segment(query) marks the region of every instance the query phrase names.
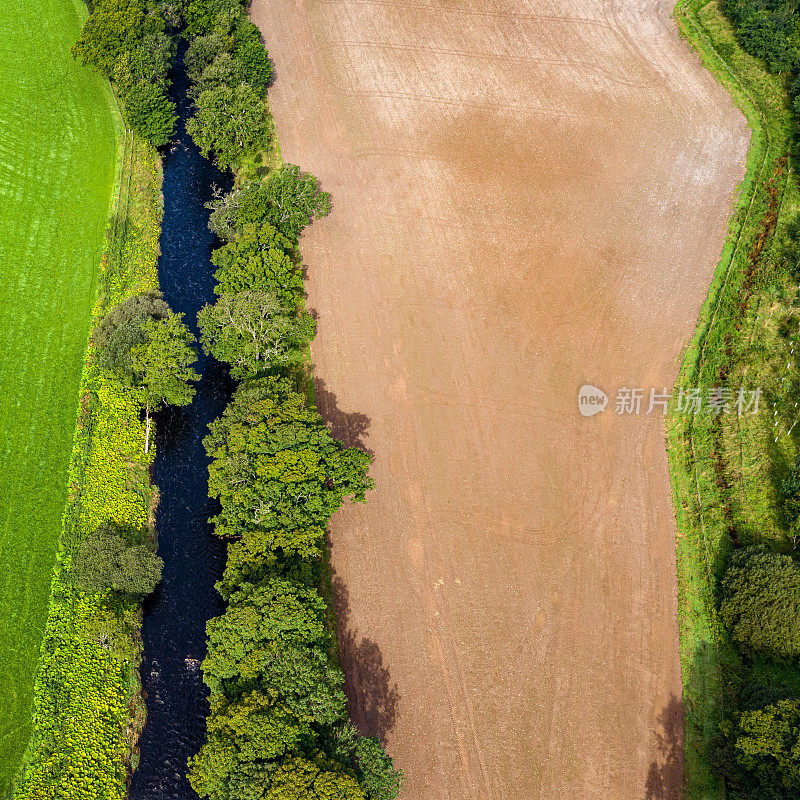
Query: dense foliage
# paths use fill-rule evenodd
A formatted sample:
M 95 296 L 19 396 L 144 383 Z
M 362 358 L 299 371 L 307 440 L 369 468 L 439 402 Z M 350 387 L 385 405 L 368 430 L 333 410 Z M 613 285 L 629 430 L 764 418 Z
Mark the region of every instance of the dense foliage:
M 368 475 L 370 455 L 337 441 L 298 387 L 303 385 L 306 348 L 314 333 L 313 319 L 306 313 L 297 247 L 302 228 L 330 211 L 330 199 L 314 178 L 289 164 L 272 168 L 264 179 L 246 180 L 211 204 L 210 228 L 225 242 L 211 257 L 217 269 L 216 303 L 205 306 L 198 315 L 204 349 L 230 366 L 232 376 L 242 381 L 222 416 L 212 424 L 204 443 L 210 457 L 209 494 L 220 502 L 220 513 L 213 519 L 216 534 L 229 540 L 227 567 L 217 588 L 228 601 L 226 613 L 208 623 L 208 654 L 202 665 L 211 708 L 205 745 L 190 762 L 189 780 L 197 792 L 214 800 L 392 800 L 398 796 L 401 776 L 377 739 L 361 736 L 347 720 L 343 673 L 334 660 L 327 606 L 319 593 L 325 530 L 330 519 L 346 499 L 361 502 L 372 483 Z M 193 0 L 185 12 L 191 41 L 185 59 L 198 112 L 187 127 L 205 154 L 212 153 L 219 165 L 238 167 L 266 144 L 267 119 L 263 96 L 270 74 L 252 46 L 257 34 L 235 1 Z
M 212 202 L 209 228 L 224 241 L 235 243 L 240 236 L 250 240 L 255 231 L 260 235 L 272 237 L 275 230 L 284 238 L 281 247 L 297 246 L 301 231 L 316 218 L 327 216 L 331 209 L 330 195 L 322 190 L 314 176 L 300 171 L 296 165 L 282 164 L 271 172 L 265 181 L 250 181 Z M 219 253 L 226 251 L 224 246 Z
M 271 135 L 270 120 L 265 101 L 265 90 L 272 76 L 272 67 L 257 28 L 247 17 L 244 4 L 235 0 L 191 0 L 185 9 L 186 33 L 190 40 L 184 61 L 192 86 L 191 92 L 195 99 L 196 113 L 187 125 L 187 129 L 205 157 L 212 157 L 222 169 L 234 167 L 244 158 L 262 151 L 268 146 Z
M 173 135 L 175 122 L 174 104 L 169 98 L 169 71 L 175 51 L 174 40 L 167 31 L 168 25 L 175 22 L 175 10 L 170 4 L 156 0 L 94 0 L 82 33 L 72 50 L 76 57 L 112 81 L 116 93 L 122 104 L 123 114 L 128 125 L 147 142 L 157 147 L 167 144 Z
M 797 0 L 725 0 L 725 11 L 735 26 L 739 40 L 746 51 L 764 60 L 771 71 L 777 73 L 796 72 L 800 66 L 800 18 Z
M 141 598 L 151 593 L 159 582 L 164 562 L 155 554 L 152 540 L 139 542 L 133 541 L 109 525 L 101 525 L 81 543 L 73 563 L 77 584 L 89 591 L 113 590 L 129 596 Z
M 747 425 L 733 415 L 727 420 L 694 420 L 685 427 L 691 450 L 692 491 L 699 492 L 702 560 L 688 569 L 709 570 L 712 595 L 708 602 L 713 635 L 695 615 L 698 604 L 683 598 L 681 612 L 696 638 L 691 662 L 684 663 L 687 717 L 687 763 L 697 769 L 699 757 L 689 747 L 707 752 L 713 729 L 718 733 L 711 760 L 715 775 L 692 787 L 690 796 L 726 796 L 734 800 L 800 797 L 800 775 L 798 658 L 800 654 L 800 568 L 794 554 L 800 532 L 800 462 L 794 464 L 797 438 L 781 435 L 778 420 L 784 390 L 774 391 L 768 376 L 777 371 L 786 390 L 792 420 L 796 419 L 796 382 L 786 373 L 794 359 L 794 332 L 785 356 L 781 321 L 774 329 L 758 317 L 765 307 L 796 330 L 797 281 L 800 275 L 796 185 L 790 164 L 800 108 L 800 9 L 797 0 L 722 0 L 720 5 L 692 3 L 694 41 L 710 59 L 703 63 L 722 63 L 718 73 L 748 117 L 753 133 L 744 198 L 731 229 L 736 241 L 722 289 L 703 335 L 699 359 L 689 368 L 699 384 L 735 386 L 741 379 L 755 381 L 769 398 L 772 414 L 767 427 L 754 417 Z M 702 474 L 714 475 L 714 485 L 702 484 Z
M 753 652 L 762 653 L 780 658 L 800 657 L 800 568 L 791 556 L 771 552 L 764 547 L 750 547 L 735 551 L 722 582 L 721 616 L 736 640 Z
M 309 314 L 285 307 L 277 297 L 270 292 L 245 290 L 235 293 L 223 293 L 215 304 L 205 306 L 198 315 L 204 349 L 218 359 L 231 365 L 231 375 L 238 379 L 256 376 L 276 367 L 300 363 L 303 359 L 303 350 L 313 337 L 315 323 Z
M 161 405 L 183 406 L 190 403 L 195 393 L 193 384 L 199 377 L 193 368 L 196 359 L 195 340 L 179 315 L 173 314 L 159 294 L 153 292 L 132 297 L 110 312 L 100 325 L 94 337 L 98 352 L 98 364 L 123 387 L 131 390 L 144 408 L 147 425 L 145 436 L 145 454 L 149 451 L 151 411 Z
M 800 702 L 796 699 L 783 699 L 735 713 L 732 719 L 723 723 L 721 735 L 717 739 L 713 757 L 716 766 L 726 777 L 731 795 L 749 800 L 794 800 L 800 793 Z

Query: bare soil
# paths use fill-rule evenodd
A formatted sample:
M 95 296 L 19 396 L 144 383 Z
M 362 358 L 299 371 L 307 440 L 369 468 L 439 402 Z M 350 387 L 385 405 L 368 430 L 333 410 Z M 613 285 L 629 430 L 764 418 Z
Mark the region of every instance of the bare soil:
M 743 119 L 677 34 L 668 3 L 632 0 L 255 0 L 252 11 L 278 69 L 270 98 L 285 159 L 315 173 L 334 197 L 334 212 L 303 237 L 310 306 L 317 312 L 319 333 L 312 350 L 321 408 L 340 437 L 373 450 L 376 487 L 367 503 L 338 513 L 331 534 L 343 649 L 354 716 L 365 731 L 382 736 L 407 776 L 405 800 L 676 799 L 682 775 L 682 735 L 673 523 L 661 413 L 617 417 L 611 408 L 588 420 L 577 414 L 577 387 L 592 382 L 614 396 L 618 388 L 671 386 L 719 255 L 749 139 Z

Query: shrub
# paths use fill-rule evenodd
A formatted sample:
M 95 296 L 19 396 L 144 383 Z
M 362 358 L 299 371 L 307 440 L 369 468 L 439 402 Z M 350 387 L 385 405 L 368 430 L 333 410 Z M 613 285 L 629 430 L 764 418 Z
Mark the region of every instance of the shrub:
M 722 598 L 721 613 L 734 638 L 752 652 L 758 652 L 780 658 L 791 658 L 800 655 L 800 569 L 792 557 L 770 552 L 762 547 L 750 547 L 734 552 L 721 585 Z
M 798 457 L 788 474 L 781 484 L 781 490 L 784 514 L 789 525 L 793 527 L 800 517 L 800 457 Z
M 123 97 L 125 119 L 132 129 L 137 133 L 147 142 L 155 147 L 162 147 L 169 143 L 173 135 L 175 126 L 175 108 L 174 104 L 159 87 L 153 84 L 136 84 Z
M 101 526 L 83 541 L 74 560 L 74 569 L 79 585 L 91 591 L 102 591 L 110 589 L 135 597 L 142 597 L 151 593 L 160 581 L 163 561 L 144 544 L 130 544 L 125 537 L 109 526 Z

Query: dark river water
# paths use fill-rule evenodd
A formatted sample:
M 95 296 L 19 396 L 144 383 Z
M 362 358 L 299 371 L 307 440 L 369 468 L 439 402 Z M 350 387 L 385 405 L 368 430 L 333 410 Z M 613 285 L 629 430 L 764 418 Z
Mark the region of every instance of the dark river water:
M 204 739 L 207 708 L 199 663 L 205 655 L 205 626 L 208 619 L 221 613 L 223 603 L 213 587 L 224 569 L 225 546 L 213 536 L 207 519 L 218 509 L 207 497 L 207 459 L 202 443 L 209 423 L 221 414 L 233 389 L 225 369 L 216 361 L 203 355 L 195 368 L 202 374 L 193 403 L 188 407 L 163 411 L 157 419 L 157 453 L 152 476 L 161 493 L 157 517 L 159 552 L 165 563 L 161 585 L 144 606 L 142 681 L 146 693 L 147 723 L 140 741 L 140 763 L 131 781 L 131 800 L 180 800 L 197 797 L 185 778 L 187 758 L 197 752 Z M 211 198 L 212 184 L 228 189 L 231 182 L 202 157 L 184 129 L 190 110 L 182 61 L 185 47 L 182 43 L 174 76 L 173 98 L 179 106 L 178 141 L 164 157 L 164 211 L 159 268 L 160 286 L 173 311 L 184 313 L 186 322 L 197 335 L 196 313 L 206 302 L 213 301 L 214 269 L 209 259 L 215 240 L 207 228 L 208 214 L 203 205 Z

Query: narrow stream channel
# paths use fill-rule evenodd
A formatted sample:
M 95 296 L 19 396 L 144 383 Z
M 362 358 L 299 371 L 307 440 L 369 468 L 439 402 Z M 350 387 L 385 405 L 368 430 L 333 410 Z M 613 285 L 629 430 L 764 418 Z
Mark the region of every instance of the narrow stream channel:
M 224 545 L 213 536 L 207 519 L 217 511 L 207 496 L 207 459 L 202 443 L 209 423 L 221 414 L 233 389 L 225 369 L 215 360 L 202 355 L 196 369 L 202 374 L 193 403 L 189 407 L 161 412 L 157 425 L 157 453 L 152 476 L 161 493 L 157 517 L 159 553 L 165 562 L 162 583 L 144 607 L 142 680 L 147 696 L 147 723 L 140 741 L 140 761 L 131 783 L 130 800 L 180 800 L 197 797 L 185 778 L 187 758 L 198 750 L 204 738 L 207 709 L 199 664 L 205 654 L 205 627 L 208 619 L 222 612 L 221 599 L 213 587 L 224 569 Z M 214 268 L 209 259 L 215 237 L 206 229 L 209 213 L 203 206 L 211 197 L 212 183 L 227 189 L 231 182 L 202 157 L 184 128 L 191 111 L 183 60 L 186 44 L 181 43 L 173 79 L 173 94 L 179 113 L 177 141 L 164 159 L 164 214 L 159 265 L 160 284 L 165 298 L 174 311 L 184 313 L 186 322 L 197 335 L 196 313 L 205 303 L 213 300 Z

